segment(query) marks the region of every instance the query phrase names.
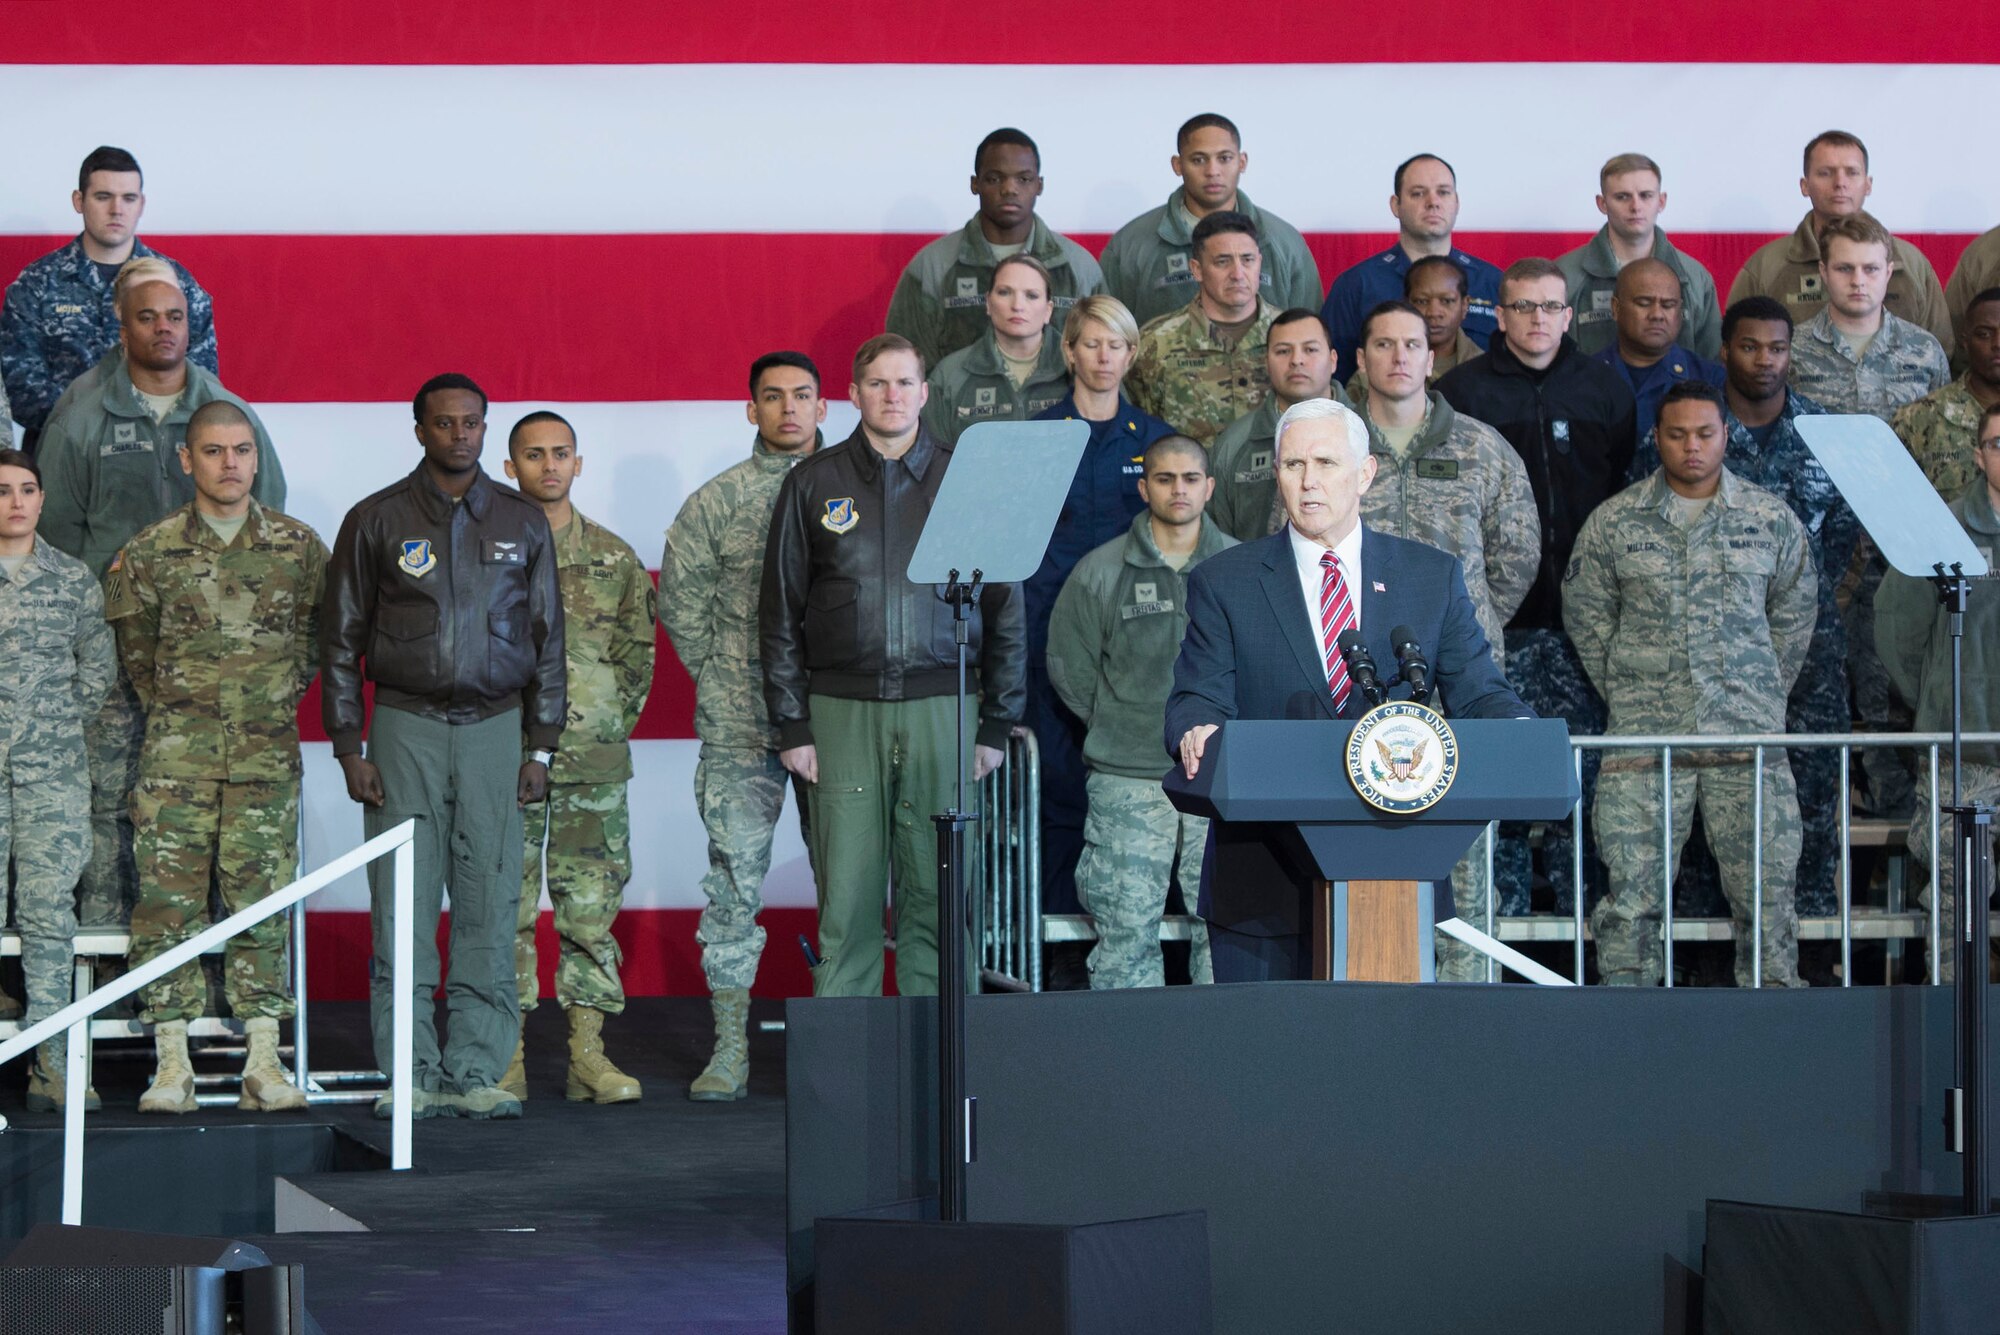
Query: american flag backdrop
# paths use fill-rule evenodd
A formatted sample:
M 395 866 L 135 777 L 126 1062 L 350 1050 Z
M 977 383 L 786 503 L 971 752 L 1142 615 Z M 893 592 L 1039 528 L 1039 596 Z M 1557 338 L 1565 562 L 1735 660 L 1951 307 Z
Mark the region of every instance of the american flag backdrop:
M 416 464 L 408 398 L 435 371 L 464 370 L 494 396 L 486 465 L 498 475 L 507 426 L 530 407 L 556 407 L 577 424 L 585 463 L 574 499 L 657 565 L 665 529 L 689 491 L 749 449 L 744 372 L 756 354 L 781 346 L 809 351 L 827 374 L 830 440 L 852 429 L 845 370 L 856 344 L 878 330 L 897 274 L 919 245 L 968 218 L 972 147 L 995 126 L 1018 125 L 1042 147 L 1047 223 L 1090 247 L 1170 193 L 1174 128 L 1190 114 L 1219 110 L 1243 128 L 1248 194 L 1304 231 L 1326 279 L 1392 240 L 1387 201 L 1394 164 L 1420 150 L 1454 162 L 1463 202 L 1458 244 L 1497 263 L 1570 249 L 1596 229 L 1596 168 L 1612 153 L 1641 150 L 1663 163 L 1673 241 L 1709 266 L 1722 293 L 1751 249 L 1799 222 L 1799 149 L 1817 131 L 1839 125 L 1869 143 L 1877 186 L 1869 208 L 1928 254 L 1944 280 L 1965 243 L 2000 219 L 2000 181 L 1987 154 L 1997 69 L 2000 6 L 1809 0 L 1660 7 L 1591 3 L 1283 7 L 1177 0 L 1138 6 L 1034 0 L 962 9 L 892 0 L 656 6 L 625 0 L 436 0 L 404 7 L 326 0 L 308 6 L 3 0 L 0 20 L 0 280 L 76 232 L 68 200 L 80 158 L 100 142 L 128 147 L 146 168 L 145 240 L 188 265 L 214 298 L 223 382 L 259 407 L 283 456 L 293 512 L 331 539 L 347 506 Z M 706 854 L 692 798 L 692 687 L 664 642 L 652 702 L 638 732 L 632 802 L 636 870 L 620 930 L 634 993 L 700 991 L 693 935 Z M 788 814 L 767 888 L 771 937 L 760 993 L 806 989 L 794 935 L 811 929 L 811 880 Z M 357 880 L 314 915 L 316 992 L 360 995 L 366 895 Z M 308 745 L 307 866 L 358 843 L 361 826 L 323 741 Z

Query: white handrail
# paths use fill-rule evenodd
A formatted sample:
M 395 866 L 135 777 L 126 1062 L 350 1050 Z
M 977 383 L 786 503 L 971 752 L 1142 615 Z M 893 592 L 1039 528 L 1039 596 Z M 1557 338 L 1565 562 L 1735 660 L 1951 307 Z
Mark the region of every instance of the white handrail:
M 284 888 L 210 927 L 0 1043 L 0 1067 L 66 1029 L 69 1033 L 66 1078 L 62 1222 L 81 1224 L 84 1102 L 88 1082 L 86 1038 L 91 1017 L 246 929 L 289 908 L 386 854 L 393 854 L 395 919 L 392 978 L 391 1169 L 400 1170 L 411 1167 L 411 1122 L 413 1015 L 414 820 L 407 820 Z

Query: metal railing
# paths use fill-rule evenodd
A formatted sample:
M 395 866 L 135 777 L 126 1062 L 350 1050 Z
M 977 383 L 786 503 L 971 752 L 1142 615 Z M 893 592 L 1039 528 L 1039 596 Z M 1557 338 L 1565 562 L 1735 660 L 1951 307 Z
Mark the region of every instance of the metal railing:
M 1661 827 L 1664 897 L 1661 929 L 1665 986 L 1673 986 L 1674 942 L 1735 940 L 1732 919 L 1676 919 L 1671 888 L 1679 858 L 1674 857 L 1671 780 L 1674 753 L 1697 751 L 1747 751 L 1759 777 L 1751 814 L 1760 838 L 1753 840 L 1750 941 L 1753 954 L 1752 986 L 1761 986 L 1764 763 L 1788 750 L 1837 750 L 1839 754 L 1839 799 L 1838 909 L 1833 916 L 1800 920 L 1800 940 L 1839 940 L 1842 986 L 1853 986 L 1853 943 L 1857 940 L 1928 941 L 1931 960 L 1939 958 L 1942 925 L 1939 877 L 1941 783 L 1949 781 L 1940 766 L 1940 753 L 1951 745 L 1950 733 L 1905 733 L 1577 736 L 1570 739 L 1580 787 L 1585 752 L 1642 751 L 1658 755 L 1662 778 Z M 1904 912 L 1895 901 L 1897 884 L 1892 878 L 1892 902 L 1884 909 L 1855 911 L 1853 871 L 1856 826 L 1849 797 L 1854 751 L 1915 750 L 1927 759 L 1929 828 L 1929 896 L 1927 910 Z M 1577 985 L 1585 981 L 1586 944 L 1592 939 L 1586 916 L 1584 845 L 1585 804 L 1580 802 L 1571 817 L 1571 915 L 1497 915 L 1491 840 L 1484 857 L 1483 895 L 1485 934 L 1500 941 L 1572 943 L 1571 978 Z M 1002 928 L 1003 934 L 1034 936 L 1041 943 L 1095 940 L 1095 930 L 1087 915 L 1037 915 L 1031 933 Z M 1162 922 L 1161 940 L 1189 938 L 1191 919 L 1171 916 Z M 1960 740 L 1967 746 L 2000 744 L 2000 732 L 1965 733 Z M 1942 970 L 1932 968 L 1929 983 L 1942 985 Z M 1488 951 L 1488 980 L 1495 978 L 1494 956 Z M 1891 833 L 1891 847 L 1902 842 Z
M 1042 920 L 1040 819 L 1041 783 L 1038 744 L 1033 734 L 1024 730 L 1009 737 L 1006 762 L 981 781 L 979 792 L 981 820 L 976 824 L 979 880 L 976 892 L 975 930 L 981 979 L 1007 990 L 1042 990 L 1042 936 L 1037 926 Z
M 410 983 L 414 970 L 413 925 L 414 821 L 410 819 L 277 892 L 219 922 L 0 1043 L 0 1067 L 67 1030 L 68 1038 L 65 1080 L 62 1223 L 82 1223 L 85 1092 L 90 1084 L 88 1042 L 92 1016 L 242 931 L 295 906 L 313 894 L 386 854 L 394 857 L 392 973 L 391 1169 L 408 1169 L 411 1163 L 411 1115 L 414 1006 Z M 303 1066 L 306 1032 L 302 1022 L 295 1025 L 295 1062 Z

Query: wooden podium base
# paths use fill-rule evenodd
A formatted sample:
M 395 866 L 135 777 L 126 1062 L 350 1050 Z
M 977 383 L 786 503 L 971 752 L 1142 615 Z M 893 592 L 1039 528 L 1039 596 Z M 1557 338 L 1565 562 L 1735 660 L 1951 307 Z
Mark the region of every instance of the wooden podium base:
M 1426 883 L 1404 880 L 1384 881 L 1355 880 L 1346 882 L 1347 928 L 1345 943 L 1344 978 L 1350 981 L 1421 982 L 1418 935 L 1418 895 Z M 1334 978 L 1335 942 L 1332 881 L 1318 880 L 1312 893 L 1312 979 L 1327 980 Z

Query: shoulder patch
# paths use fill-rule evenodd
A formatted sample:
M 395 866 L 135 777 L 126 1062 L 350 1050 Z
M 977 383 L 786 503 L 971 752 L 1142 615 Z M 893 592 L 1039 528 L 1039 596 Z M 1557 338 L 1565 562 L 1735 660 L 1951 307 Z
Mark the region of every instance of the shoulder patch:
M 1563 576 L 1565 583 L 1573 581 L 1580 573 L 1583 562 L 1581 557 L 1572 556 Z
M 645 598 L 646 604 L 646 611 L 649 623 L 658 624 L 658 590 L 648 582 Z

